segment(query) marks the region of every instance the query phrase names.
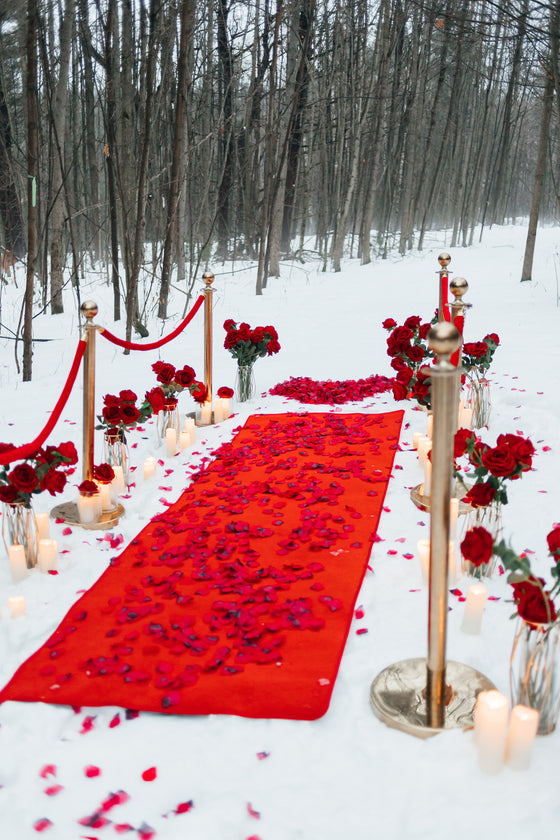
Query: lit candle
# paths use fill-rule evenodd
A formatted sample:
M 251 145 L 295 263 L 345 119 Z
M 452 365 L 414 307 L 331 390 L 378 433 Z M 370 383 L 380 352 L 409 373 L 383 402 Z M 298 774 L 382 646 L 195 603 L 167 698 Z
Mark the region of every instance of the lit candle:
M 149 456 L 151 457 L 146 458 L 143 465 L 143 472 L 144 480 L 147 480 L 155 475 L 156 469 L 157 461 L 155 457 Z
M 16 618 L 25 615 L 26 609 L 26 604 L 24 596 L 12 596 L 7 599 L 8 606 L 11 612 L 11 618 Z
M 108 512 L 114 510 L 114 505 L 113 501 L 111 497 L 111 483 L 98 482 L 98 485 L 102 512 Z
M 200 414 L 200 419 L 199 424 L 202 426 L 209 425 L 211 422 L 211 416 L 212 406 L 210 402 L 206 402 L 201 405 Z
M 473 411 L 472 407 L 466 406 L 462 409 L 459 421 L 461 428 L 469 429 L 471 428 Z
M 48 538 L 50 536 L 49 521 L 49 517 L 48 513 L 44 512 L 39 512 L 35 514 L 35 521 L 38 534 L 38 539 Z
M 412 435 L 412 444 L 414 449 L 418 450 L 418 446 L 419 442 L 423 436 L 423 433 L 419 432 L 414 432 Z
M 450 499 L 450 509 L 449 532 L 449 540 L 455 540 L 457 531 L 457 526 L 459 506 L 459 499 L 454 497 Z
M 431 493 L 431 485 L 432 465 L 431 461 L 427 458 L 426 458 L 424 470 L 425 474 L 423 489 L 423 496 L 429 497 Z
M 448 544 L 448 586 L 454 586 L 457 581 L 456 554 L 455 547 L 455 543 L 451 540 Z
M 230 406 L 230 400 L 228 397 L 224 397 L 220 399 L 222 400 L 223 412 L 224 420 L 228 419 L 230 415 L 231 411 Z
M 418 540 L 417 547 L 420 561 L 422 576 L 423 585 L 428 585 L 429 579 L 430 551 L 430 538 L 423 538 Z
M 101 516 L 101 506 L 99 493 L 96 494 L 88 495 L 79 494 L 78 499 L 78 515 L 79 521 L 83 524 L 91 524 L 99 521 Z
M 468 588 L 465 604 L 465 608 L 461 628 L 464 633 L 475 635 L 480 633 L 482 620 L 487 597 L 487 588 L 482 584 L 473 584 Z
M 481 691 L 477 698 L 475 709 L 474 724 L 475 741 L 478 753 L 478 761 L 480 769 L 487 773 L 494 774 L 500 770 L 504 762 L 507 734 L 509 711 L 509 700 L 497 690 Z
M 187 416 L 186 418 L 185 416 L 184 426 L 184 430 L 188 432 L 190 432 L 194 430 L 196 426 L 194 418 Z
M 48 538 L 50 539 L 40 539 L 38 545 L 38 560 L 39 568 L 42 573 L 46 573 L 51 570 L 55 570 L 57 564 L 58 544 L 56 540 Z
M 113 465 L 113 469 L 115 474 L 114 482 L 114 486 L 117 494 L 121 494 L 125 492 L 125 488 L 124 471 L 122 465 Z
M 176 454 L 177 448 L 177 433 L 175 428 L 168 428 L 165 433 L 166 443 L 166 451 L 167 457 L 172 457 Z
M 432 444 L 430 440 L 426 435 L 422 435 L 418 443 L 417 449 L 418 453 L 418 458 L 421 465 L 423 468 L 427 458 L 427 454 L 431 449 Z
M 8 546 L 8 553 L 11 572 L 12 582 L 17 583 L 27 577 L 27 565 L 24 546 L 18 544 Z
M 224 418 L 224 413 L 223 402 L 221 398 L 216 398 L 213 403 L 214 417 L 214 422 L 217 423 L 223 422 Z
M 186 431 L 180 431 L 180 447 L 181 451 L 190 446 L 191 437 L 190 432 Z
M 522 705 L 516 705 L 512 710 L 506 749 L 506 762 L 514 770 L 524 770 L 529 768 L 533 743 L 537 732 L 539 720 L 539 711 Z
M 426 435 L 430 440 L 432 439 L 433 425 L 433 414 L 428 414 L 427 417 L 427 435 Z

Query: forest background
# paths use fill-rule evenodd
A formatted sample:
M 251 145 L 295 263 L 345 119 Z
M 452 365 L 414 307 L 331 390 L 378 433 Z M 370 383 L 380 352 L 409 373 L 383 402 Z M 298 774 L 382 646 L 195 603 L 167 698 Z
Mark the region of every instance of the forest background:
M 354 0 L 120 0 L 0 0 L 0 235 L 5 275 L 15 259 L 26 264 L 26 283 L 16 341 L 22 338 L 23 380 L 31 380 L 33 320 L 38 311 L 63 312 L 63 286 L 71 282 L 80 308 L 80 279 L 93 270 L 112 286 L 114 319 L 126 319 L 126 336 L 145 334 L 146 304 L 156 293 L 158 317 L 165 320 L 171 282 L 185 292 L 185 312 L 201 269 L 220 259 L 256 261 L 256 294 L 279 272 L 280 260 L 321 256 L 324 270 L 340 271 L 342 256 L 359 256 L 361 263 L 422 247 L 427 230 L 451 229 L 450 247 L 467 246 L 489 226 L 530 219 L 522 280 L 529 280 L 538 219 L 559 219 L 560 0 Z

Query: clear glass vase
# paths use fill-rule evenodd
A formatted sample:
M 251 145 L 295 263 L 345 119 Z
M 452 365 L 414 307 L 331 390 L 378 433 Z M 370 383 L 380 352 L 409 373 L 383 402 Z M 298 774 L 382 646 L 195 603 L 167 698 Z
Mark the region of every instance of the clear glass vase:
M 119 434 L 114 435 L 106 432 L 104 436 L 103 447 L 103 462 L 107 463 L 113 467 L 118 466 L 122 467 L 125 487 L 128 487 L 130 480 L 130 454 L 128 446 L 125 439 L 121 438 Z
M 510 685 L 512 705 L 521 704 L 539 711 L 540 716 L 539 720 L 538 733 L 542 735 L 551 733 L 555 729 L 560 709 L 560 623 L 535 624 L 519 619 L 513 644 L 510 663 Z
M 177 441 L 180 441 L 180 433 L 181 429 L 179 412 L 176 402 L 172 405 L 169 405 L 157 413 L 156 425 L 157 441 L 159 445 L 166 442 L 166 431 L 172 428 L 176 430 Z
M 238 402 L 244 402 L 253 398 L 255 394 L 255 385 L 253 367 L 252 363 L 245 365 L 238 365 L 237 369 L 235 385 L 235 394 Z
M 479 429 L 488 426 L 491 412 L 490 389 L 489 383 L 484 374 L 477 371 L 471 371 L 468 375 L 469 381 L 467 395 L 465 401 L 465 407 L 472 409 L 471 429 Z
M 33 568 L 37 563 L 37 529 L 33 510 L 31 506 L 27 506 L 22 502 L 2 505 L 2 536 L 7 552 L 10 545 L 18 544 L 24 546 L 27 568 Z
M 474 508 L 467 514 L 464 533 L 476 527 L 483 527 L 492 535 L 494 543 L 498 542 L 501 536 L 502 528 L 502 502 L 493 502 L 488 505 Z M 461 560 L 463 572 L 472 577 L 479 579 L 492 577 L 495 571 L 498 559 L 497 555 L 493 554 L 488 562 L 477 567 L 471 562 L 462 557 Z

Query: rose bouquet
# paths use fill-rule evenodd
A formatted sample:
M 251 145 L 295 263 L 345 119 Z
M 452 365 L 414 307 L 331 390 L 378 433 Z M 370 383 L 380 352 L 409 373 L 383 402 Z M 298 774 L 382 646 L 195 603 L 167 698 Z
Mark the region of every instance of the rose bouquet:
M 31 504 L 31 497 L 46 490 L 53 496 L 63 491 L 67 480 L 67 476 L 74 471 L 74 466 L 78 461 L 78 456 L 74 445 L 71 441 L 54 446 L 49 446 L 37 450 L 33 455 L 14 466 L 0 466 L 0 501 L 8 505 L 22 505 L 29 508 Z M 12 444 L 1 443 L 0 452 L 6 452 L 14 448 Z
M 423 322 L 419 316 L 409 316 L 401 326 L 394 319 L 388 318 L 382 324 L 383 328 L 389 331 L 389 335 L 387 339 L 387 352 L 391 359 L 391 366 L 396 372 L 393 384 L 393 394 L 396 401 L 411 398 L 416 399 L 420 405 L 430 406 L 430 377 L 422 368 L 434 358 L 434 354 L 428 346 L 427 335 L 432 325 L 431 322 Z
M 153 413 L 157 413 L 164 410 L 173 410 L 177 405 L 177 395 L 187 389 L 197 403 L 205 402 L 207 395 L 207 390 L 204 384 L 196 379 L 195 369 L 187 365 L 180 369 L 175 368 L 172 364 L 160 361 L 152 365 L 152 369 L 156 374 L 157 380 L 160 384 L 149 391 L 145 395 L 145 401 L 142 407 L 148 405 Z
M 226 334 L 224 346 L 237 360 L 238 366 L 252 365 L 258 358 L 273 355 L 281 349 L 276 329 L 272 326 L 258 326 L 253 329 L 246 323 L 237 324 L 234 320 L 228 319 L 223 324 Z
M 491 333 L 486 335 L 482 341 L 463 343 L 461 350 L 461 363 L 464 370 L 468 373 L 475 371 L 481 375 L 484 376 L 490 367 L 496 349 L 499 345 L 500 341 L 497 333 Z
M 120 391 L 119 396 L 108 394 L 103 397 L 103 407 L 101 415 L 98 415 L 99 424 L 95 429 L 103 429 L 109 436 L 117 438 L 122 442 L 126 442 L 126 432 L 144 422 L 151 416 L 152 410 L 149 402 L 145 401 L 139 408 L 136 406 L 137 396 L 133 391 L 126 389 Z

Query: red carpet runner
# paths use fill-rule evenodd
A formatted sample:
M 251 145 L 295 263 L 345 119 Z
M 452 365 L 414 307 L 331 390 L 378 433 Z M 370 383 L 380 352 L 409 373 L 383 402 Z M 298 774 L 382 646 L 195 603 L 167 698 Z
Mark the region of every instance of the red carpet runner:
M 168 510 L 154 518 L 71 609 L 50 639 L 22 665 L 0 695 L 0 700 L 40 701 L 81 706 L 117 705 L 130 709 L 186 714 L 236 714 L 250 717 L 314 719 L 326 713 L 377 526 L 398 442 L 403 411 L 379 415 L 320 413 L 251 416 L 232 442 L 221 446 L 212 462 Z

